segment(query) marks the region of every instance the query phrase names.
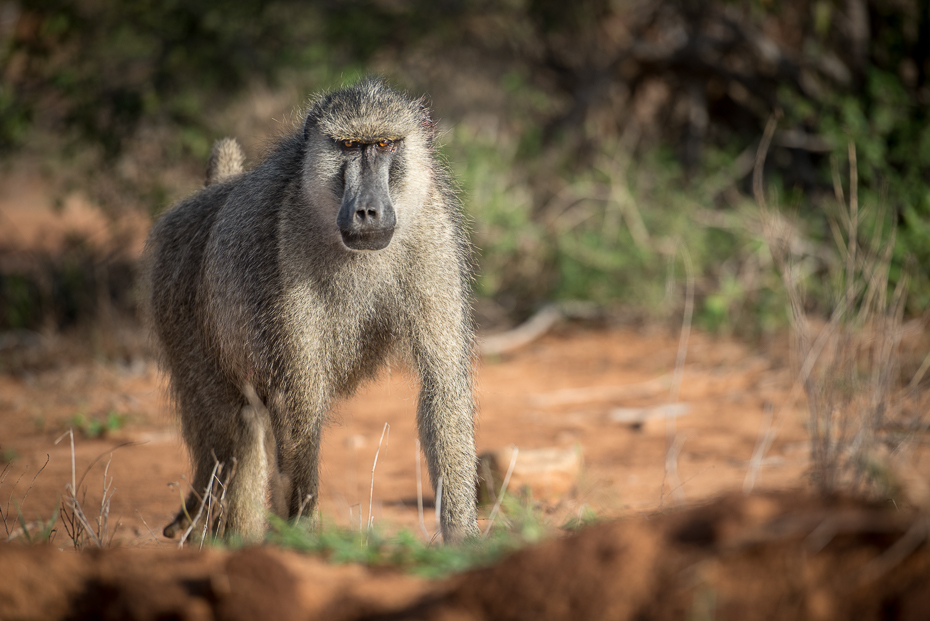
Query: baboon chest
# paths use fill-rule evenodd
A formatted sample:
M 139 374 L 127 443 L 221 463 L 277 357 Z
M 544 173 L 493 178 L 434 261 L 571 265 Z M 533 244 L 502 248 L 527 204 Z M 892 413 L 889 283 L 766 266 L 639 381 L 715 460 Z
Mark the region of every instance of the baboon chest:
M 403 318 L 398 314 L 396 306 L 373 290 L 355 291 L 347 288 L 338 293 L 320 287 L 315 294 L 304 298 L 305 307 L 299 315 L 299 325 L 293 326 L 300 358 L 313 376 L 326 380 L 336 394 L 350 394 L 358 383 L 376 374 L 388 356 L 397 349 L 403 340 Z

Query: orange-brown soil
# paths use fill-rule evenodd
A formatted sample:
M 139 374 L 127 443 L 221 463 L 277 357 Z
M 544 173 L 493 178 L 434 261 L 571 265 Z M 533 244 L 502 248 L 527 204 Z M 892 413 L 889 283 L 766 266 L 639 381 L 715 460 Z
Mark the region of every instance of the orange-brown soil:
M 121 547 L 82 553 L 60 551 L 51 546 L 0 544 L 4 577 L 0 584 L 0 617 L 6 620 L 73 619 L 308 619 L 533 620 L 704 619 L 925 619 L 930 608 L 930 550 L 926 545 L 927 519 L 853 501 L 813 499 L 803 494 L 732 494 L 690 509 L 606 523 L 514 553 L 499 564 L 434 582 L 382 570 L 328 565 L 318 559 L 271 547 L 254 547 L 232 552 Z
M 481 453 L 514 445 L 524 452 L 554 448 L 579 451 L 584 464 L 573 485 L 556 489 L 539 486 L 525 492 L 554 526 L 592 511 L 607 522 L 512 555 L 496 566 L 432 583 L 382 569 L 328 565 L 317 559 L 265 546 L 232 552 L 180 550 L 159 534 L 177 509 L 191 469 L 165 394 L 165 381 L 142 347 L 119 346 L 121 362 L 95 360 L 96 351 L 113 351 L 113 341 L 140 339 L 136 333 L 98 331 L 85 340 L 87 351 L 75 355 L 75 344 L 52 336 L 37 340 L 30 363 L 0 376 L 0 507 L 6 520 L 0 539 L 14 538 L 0 547 L 0 619 L 123 618 L 127 619 L 384 618 L 448 619 L 803 618 L 927 618 L 930 612 L 930 573 L 926 518 L 904 506 L 926 493 L 928 455 L 919 449 L 910 453 L 911 493 L 879 507 L 847 500 L 819 500 L 806 488 L 809 453 L 804 392 L 796 390 L 786 346 L 756 350 L 730 339 L 692 332 L 676 398 L 689 409 L 671 424 L 663 417 L 637 425 L 616 421 L 616 409 L 661 406 L 671 399 L 679 334 L 663 328 L 621 325 L 599 328 L 565 325 L 515 353 L 479 362 L 477 441 Z M 324 435 L 320 508 L 324 523 L 355 527 L 371 515 L 376 527 L 419 531 L 415 422 L 416 386 L 403 369 L 392 368 L 337 409 Z M 97 519 L 105 468 L 112 494 L 108 515 L 112 545 L 101 551 L 72 553 L 61 523 L 51 546 L 24 546 L 19 515 L 32 533 L 53 516 L 72 479 L 72 463 L 87 515 Z M 79 417 L 103 419 L 112 411 L 123 418 L 120 427 L 98 438 L 59 439 Z M 427 531 L 433 534 L 432 492 L 424 479 Z M 771 445 L 753 461 L 754 450 L 764 437 Z M 391 428 L 378 448 L 386 422 Z
M 677 336 L 656 330 L 567 328 L 501 360 L 483 361 L 478 370 L 479 417 L 478 440 L 479 452 L 515 445 L 523 451 L 554 447 L 580 451 L 584 465 L 574 488 L 556 494 L 534 489 L 535 497 L 557 523 L 590 509 L 605 518 L 647 512 L 743 487 L 764 421 L 764 403 L 775 403 L 772 430 L 775 437 L 756 474 L 756 488 L 803 487 L 808 455 L 802 403 L 786 404 L 792 378 L 783 361 L 774 362 L 730 340 L 692 335 L 678 398 L 691 409 L 674 422 L 678 440 L 677 481 L 666 473 L 667 423 L 663 417 L 635 426 L 610 420 L 613 408 L 661 405 L 668 400 L 678 345 Z M 137 359 L 128 363 L 72 362 L 38 371 L 0 376 L 0 434 L 3 449 L 15 455 L 3 488 L 14 493 L 27 520 L 50 517 L 71 476 L 72 458 L 69 438 L 54 443 L 81 416 L 103 420 L 110 411 L 123 416 L 123 426 L 97 439 L 75 434 L 75 466 L 91 508 L 99 501 L 105 466 L 114 484 L 109 519 L 118 539 L 134 544 L 163 545 L 149 530 L 159 533 L 179 504 L 180 493 L 191 470 L 165 392 L 164 379 L 153 362 Z M 416 385 L 402 369 L 394 368 L 337 409 L 323 439 L 321 510 L 324 519 L 347 525 L 368 520 L 373 464 L 385 423 L 389 424 L 374 473 L 372 517 L 376 524 L 418 529 L 415 419 Z M 427 514 L 427 528 L 434 529 L 432 514 Z M 425 492 L 428 507 L 433 494 Z

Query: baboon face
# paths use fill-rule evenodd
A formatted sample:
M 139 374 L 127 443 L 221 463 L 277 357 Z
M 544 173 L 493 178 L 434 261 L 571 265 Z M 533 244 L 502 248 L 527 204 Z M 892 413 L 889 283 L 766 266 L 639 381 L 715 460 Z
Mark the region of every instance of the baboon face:
M 349 251 L 376 251 L 384 249 L 407 227 L 411 226 L 430 186 L 432 175 L 430 162 L 434 128 L 427 109 L 421 101 L 409 99 L 377 80 L 371 80 L 320 98 L 309 110 L 304 130 L 305 145 L 304 185 L 317 227 L 330 232 L 331 239 Z
M 341 168 L 343 185 L 342 200 L 336 220 L 345 246 L 352 250 L 381 250 L 389 244 L 394 232 L 396 217 L 389 190 L 391 165 L 404 143 L 401 139 L 381 138 L 371 143 L 350 139 L 338 140 L 337 147 L 342 153 L 343 164 Z

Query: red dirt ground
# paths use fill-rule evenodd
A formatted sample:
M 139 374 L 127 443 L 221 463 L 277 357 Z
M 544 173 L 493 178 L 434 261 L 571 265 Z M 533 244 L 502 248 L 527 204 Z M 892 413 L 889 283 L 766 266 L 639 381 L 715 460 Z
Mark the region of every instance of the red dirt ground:
M 75 354 L 75 343 L 56 337 L 44 338 L 35 356 L 44 361 L 0 375 L 0 450 L 7 464 L 0 491 L 7 532 L 16 534 L 17 507 L 32 530 L 52 516 L 73 475 L 70 439 L 57 441 L 79 415 L 102 418 L 112 411 L 125 418 L 120 429 L 94 440 L 75 433 L 74 462 L 87 513 L 95 519 L 106 468 L 112 480 L 109 528 L 117 548 L 80 554 L 58 551 L 69 544 L 61 531 L 51 546 L 0 545 L 0 619 L 119 618 L 133 619 L 376 618 L 456 619 L 795 618 L 926 618 L 930 613 L 930 560 L 927 517 L 905 508 L 927 500 L 928 451 L 914 450 L 904 470 L 914 479 L 892 506 L 816 499 L 807 492 L 808 443 L 804 397 L 795 392 L 786 346 L 757 351 L 731 339 L 691 333 L 678 400 L 691 408 L 675 422 L 677 478 L 665 468 L 669 437 L 664 418 L 635 427 L 610 420 L 611 409 L 667 404 L 678 347 L 678 334 L 664 328 L 621 325 L 597 328 L 567 325 L 511 355 L 481 361 L 478 370 L 478 450 L 559 448 L 580 452 L 584 464 L 573 486 L 556 492 L 539 487 L 529 492 L 554 526 L 592 510 L 601 518 L 623 518 L 515 554 L 497 566 L 434 582 L 353 566 L 332 567 L 314 559 L 267 547 L 232 552 L 179 550 L 159 534 L 177 509 L 190 470 L 156 365 L 140 354 L 121 362 L 94 360 L 93 351 Z M 419 531 L 416 476 L 415 386 L 402 369 L 393 368 L 339 408 L 324 435 L 321 504 L 325 524 L 355 525 L 371 511 L 375 525 Z M 755 473 L 753 494 L 742 495 L 754 449 L 766 430 L 774 439 Z M 391 425 L 374 472 L 373 507 L 369 507 L 373 461 L 385 423 Z M 773 425 L 766 427 L 765 404 L 772 405 Z M 436 528 L 429 510 L 425 525 L 431 534 Z M 433 496 L 424 479 L 427 508 Z
M 478 374 L 479 399 L 478 446 L 481 452 L 515 445 L 522 450 L 557 447 L 581 451 L 584 467 L 574 488 L 560 495 L 536 493 L 556 523 L 588 507 L 603 517 L 648 512 L 689 500 L 703 499 L 743 485 L 764 418 L 764 403 L 775 403 L 777 434 L 756 478 L 756 487 L 802 487 L 808 458 L 802 404 L 784 406 L 792 379 L 783 362 L 773 362 L 734 342 L 698 334 L 691 337 L 679 398 L 692 409 L 675 422 L 681 445 L 678 461 L 680 485 L 674 492 L 665 476 L 666 424 L 663 418 L 636 428 L 609 420 L 610 408 L 660 405 L 668 399 L 670 389 L 655 381 L 639 397 L 612 399 L 609 390 L 577 391 L 638 385 L 673 374 L 678 338 L 664 332 L 621 328 L 595 330 L 567 328 L 501 360 L 481 362 Z M 157 545 L 148 527 L 158 533 L 177 509 L 180 493 L 168 485 L 190 475 L 189 464 L 165 395 L 164 379 L 151 361 L 137 360 L 127 364 L 79 362 L 32 373 L 0 376 L 0 435 L 4 449 L 16 454 L 3 488 L 8 490 L 21 474 L 14 496 L 19 497 L 32 485 L 21 506 L 27 519 L 49 518 L 71 476 L 71 450 L 68 438 L 54 444 L 78 414 L 102 419 L 111 410 L 126 418 L 121 428 L 103 438 L 91 439 L 75 434 L 75 457 L 78 478 L 99 457 L 84 479 L 89 506 L 97 504 L 107 461 L 114 492 L 110 512 L 111 525 L 121 524 L 116 536 L 128 543 Z M 324 436 L 321 505 L 323 517 L 345 525 L 367 520 L 373 461 L 385 423 L 391 425 L 375 469 L 372 515 L 375 523 L 418 528 L 414 415 L 416 387 L 403 370 L 393 369 L 339 408 Z M 32 479 L 47 458 L 49 462 L 41 474 Z M 431 514 L 426 525 L 433 530 Z

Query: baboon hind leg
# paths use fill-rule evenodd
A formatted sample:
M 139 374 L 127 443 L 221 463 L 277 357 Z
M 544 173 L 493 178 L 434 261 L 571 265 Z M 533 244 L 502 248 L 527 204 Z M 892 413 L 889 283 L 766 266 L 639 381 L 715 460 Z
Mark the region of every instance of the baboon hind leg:
M 281 477 L 289 487 L 288 518 L 307 517 L 312 519 L 318 503 L 319 491 L 319 473 L 320 443 L 322 432 L 321 416 L 307 427 L 300 430 L 300 434 L 293 434 L 286 443 L 283 457 L 286 462 L 283 469 L 289 474 Z
M 198 391 L 181 397 L 182 425 L 185 439 L 190 449 L 194 468 L 193 490 L 173 522 L 164 529 L 165 536 L 171 537 L 188 529 L 192 519 L 210 520 L 209 528 L 216 535 L 237 534 L 247 541 L 258 541 L 264 533 L 266 497 L 272 472 L 275 468 L 274 451 L 269 454 L 267 433 L 270 426 L 253 406 L 245 404 L 241 391 L 218 382 L 211 384 L 197 383 Z

